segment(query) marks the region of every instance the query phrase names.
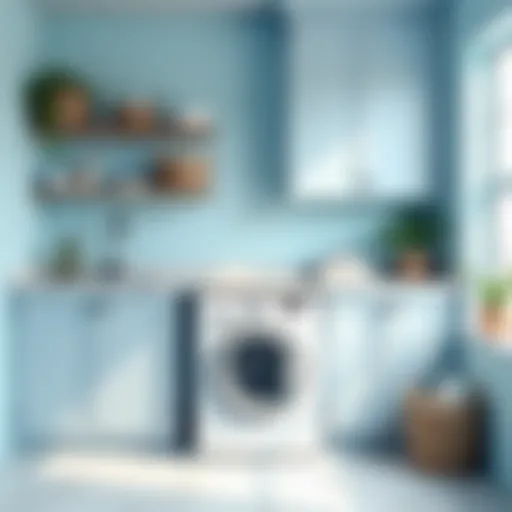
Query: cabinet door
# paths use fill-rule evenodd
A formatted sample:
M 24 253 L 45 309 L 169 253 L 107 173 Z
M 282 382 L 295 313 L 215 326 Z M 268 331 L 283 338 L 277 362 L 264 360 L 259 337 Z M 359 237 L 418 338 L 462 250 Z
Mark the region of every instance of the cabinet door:
M 290 23 L 289 42 L 289 141 L 290 188 L 294 198 L 321 199 L 343 197 L 352 185 L 349 167 L 347 146 L 348 142 L 350 102 L 344 90 L 348 69 L 349 47 L 344 44 L 343 33 L 339 28 L 338 24 L 317 20 L 304 19 L 299 17 Z
M 330 344 L 328 351 L 328 363 L 326 389 L 326 400 L 327 422 L 331 430 L 343 436 L 365 436 L 370 434 L 374 426 L 372 420 L 375 391 L 378 387 L 379 370 L 375 344 L 375 307 L 374 300 L 368 297 L 355 297 L 348 295 L 337 294 L 331 298 L 330 311 L 330 331 L 327 338 Z
M 145 295 L 114 294 L 98 297 L 93 305 L 93 359 L 94 373 L 91 383 L 91 410 L 96 438 L 122 442 L 129 441 L 152 444 L 165 442 L 173 436 L 172 412 L 174 397 L 173 389 L 174 363 L 171 347 L 170 330 L 171 313 L 170 302 L 165 295 Z
M 359 138 L 359 164 L 368 175 L 371 194 L 380 198 L 404 199 L 419 198 L 427 195 L 431 189 L 429 156 L 432 152 L 429 143 L 431 138 L 430 99 L 432 82 L 428 32 L 421 23 L 380 22 L 373 30 L 367 32 L 362 59 L 366 74 L 360 90 L 360 120 L 355 128 Z
M 394 428 L 394 423 L 401 414 L 405 394 L 414 386 L 437 369 L 444 359 L 445 351 L 452 340 L 450 324 L 453 314 L 454 305 L 449 291 L 442 287 L 437 288 L 407 287 L 407 289 L 389 290 L 382 300 L 382 309 L 381 332 L 386 349 L 383 354 L 382 366 L 387 378 L 383 381 L 381 401 L 385 404 L 386 417 L 382 423 L 390 430 Z
M 15 321 L 16 339 L 14 350 L 15 401 L 21 436 L 30 442 L 43 443 L 64 442 L 82 436 L 86 427 L 87 403 L 86 385 L 87 369 L 84 359 L 84 348 L 87 340 L 83 312 L 83 297 L 67 292 L 25 293 L 18 298 Z
M 364 440 L 385 440 L 396 435 L 400 422 L 405 394 L 432 370 L 436 369 L 450 340 L 450 320 L 452 316 L 453 306 L 450 292 L 443 288 L 428 289 L 424 287 L 392 287 L 358 296 L 337 294 L 331 298 L 327 357 L 325 401 L 326 421 L 330 431 L 349 439 Z
M 405 199 L 424 197 L 430 190 L 429 141 L 431 137 L 430 106 L 431 69 L 428 25 L 422 22 L 402 21 L 357 21 L 351 25 L 336 18 L 298 16 L 291 22 L 289 38 L 289 116 L 290 188 L 294 198 L 303 199 L 337 200 L 358 198 Z
M 396 289 L 388 291 L 382 301 L 383 313 L 382 331 L 387 340 L 388 349 L 386 353 L 390 362 L 402 368 L 402 375 L 409 374 L 412 379 L 423 370 L 427 370 L 443 347 L 449 335 L 449 324 L 454 305 L 449 292 L 442 287 L 429 289 L 409 287 L 405 290 Z

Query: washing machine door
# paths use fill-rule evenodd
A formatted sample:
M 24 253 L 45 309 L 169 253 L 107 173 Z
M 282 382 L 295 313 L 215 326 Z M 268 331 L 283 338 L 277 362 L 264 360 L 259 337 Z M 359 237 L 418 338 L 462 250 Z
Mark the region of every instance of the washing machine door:
M 297 356 L 291 348 L 289 339 L 283 334 L 275 332 L 259 330 L 232 333 L 220 346 L 212 363 L 213 381 L 217 389 L 217 405 L 234 420 L 255 423 L 271 421 L 279 415 L 284 413 L 296 394 L 296 384 Z

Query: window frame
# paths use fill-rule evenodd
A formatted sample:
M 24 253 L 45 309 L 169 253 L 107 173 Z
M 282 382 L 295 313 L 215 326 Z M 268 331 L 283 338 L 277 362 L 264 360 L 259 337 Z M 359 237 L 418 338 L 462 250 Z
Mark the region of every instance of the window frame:
M 463 331 L 470 341 L 482 338 L 479 324 L 480 296 L 478 281 L 481 277 L 499 273 L 497 257 L 498 240 L 500 236 L 496 205 L 501 197 L 508 195 L 512 198 L 512 167 L 509 173 L 499 170 L 499 147 L 500 128 L 497 115 L 499 107 L 496 97 L 498 60 L 505 51 L 512 51 L 512 8 L 504 8 L 484 30 L 465 45 L 461 54 L 459 91 L 460 101 L 459 121 L 460 125 L 459 154 L 459 188 L 456 200 L 458 223 L 458 259 L 462 281 L 462 302 L 464 314 Z M 509 264 L 512 275 L 512 260 Z

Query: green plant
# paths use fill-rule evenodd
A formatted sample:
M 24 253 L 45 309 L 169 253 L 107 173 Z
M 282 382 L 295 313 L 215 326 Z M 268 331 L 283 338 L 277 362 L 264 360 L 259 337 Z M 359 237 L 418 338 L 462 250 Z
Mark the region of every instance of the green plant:
M 435 213 L 427 209 L 416 208 L 402 211 L 384 231 L 384 243 L 391 249 L 399 253 L 410 251 L 425 251 L 436 245 L 439 239 L 441 230 L 441 224 L 439 216 Z
M 53 258 L 52 265 L 53 274 L 57 277 L 65 279 L 75 277 L 80 274 L 83 268 L 82 261 L 82 249 L 78 239 L 74 237 L 68 237 L 63 239 L 57 244 Z
M 483 306 L 490 309 L 502 309 L 510 297 L 511 286 L 510 279 L 498 277 L 491 277 L 483 280 L 480 284 L 480 299 Z
M 86 97 L 91 97 L 91 90 L 87 83 L 82 77 L 67 69 L 52 68 L 41 71 L 34 75 L 26 85 L 25 98 L 27 113 L 30 121 L 35 128 L 42 131 L 50 131 L 55 127 L 56 103 L 62 92 L 73 90 L 81 93 Z

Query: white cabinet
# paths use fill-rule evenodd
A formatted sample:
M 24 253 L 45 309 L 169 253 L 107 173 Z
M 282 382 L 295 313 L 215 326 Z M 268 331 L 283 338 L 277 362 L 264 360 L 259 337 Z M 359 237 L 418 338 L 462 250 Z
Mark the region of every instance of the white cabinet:
M 388 18 L 376 21 L 343 21 L 336 15 L 331 20 L 323 16 L 303 16 L 292 17 L 289 24 L 288 43 L 288 134 L 289 189 L 293 199 L 318 200 L 339 200 L 357 198 L 384 199 L 407 199 L 424 198 L 430 191 L 431 122 L 429 118 L 431 93 L 430 31 L 426 22 Z
M 94 436 L 104 439 L 146 441 L 163 444 L 174 435 L 173 413 L 174 397 L 173 379 L 176 375 L 173 366 L 176 362 L 172 352 L 169 328 L 171 309 L 164 297 L 122 294 L 118 296 L 104 296 L 96 298 L 96 312 L 92 321 L 91 354 L 94 371 L 91 380 L 90 399 L 91 425 Z
M 289 122 L 288 126 L 289 144 L 290 188 L 294 197 L 303 198 L 312 198 L 339 197 L 348 192 L 352 186 L 348 160 L 349 126 L 348 114 L 350 110 L 349 98 L 344 92 L 343 86 L 348 70 L 349 49 L 342 41 L 342 35 L 337 24 L 315 22 L 299 18 L 290 23 L 289 44 Z
M 432 81 L 430 55 L 429 33 L 425 25 L 393 22 L 381 23 L 367 34 L 365 66 L 367 76 L 361 94 L 360 126 L 355 128 L 360 138 L 360 164 L 369 177 L 370 194 L 385 198 L 410 199 L 420 198 L 427 195 L 431 187 L 430 172 L 431 167 L 429 142 L 431 138 L 430 99 Z
M 324 419 L 330 434 L 350 439 L 389 439 L 399 431 L 404 397 L 410 388 L 421 383 L 422 379 L 439 369 L 444 353 L 452 339 L 450 325 L 453 315 L 453 295 L 448 286 L 423 286 L 406 285 L 377 287 L 359 292 L 338 290 L 331 293 L 328 303 L 328 323 L 326 361 Z
M 369 296 L 339 292 L 332 295 L 328 301 L 327 362 L 325 386 L 325 420 L 328 431 L 350 436 L 363 436 L 370 435 L 369 429 L 374 429 L 372 405 L 375 401 L 375 394 L 379 387 L 376 349 L 375 301 Z
M 391 287 L 381 299 L 382 315 L 380 319 L 380 334 L 384 348 L 379 356 L 385 377 L 381 399 L 383 415 L 381 424 L 387 433 L 396 431 L 401 418 L 404 397 L 411 388 L 420 384 L 424 378 L 443 371 L 442 364 L 448 362 L 450 344 L 455 342 L 452 327 L 455 309 L 454 297 L 447 286 L 412 286 L 408 287 Z
M 25 292 L 16 301 L 14 362 L 16 420 L 20 433 L 20 443 L 43 445 L 56 444 L 74 445 L 79 444 L 157 446 L 171 446 L 176 433 L 176 367 L 175 344 L 172 336 L 175 317 L 170 295 L 162 293 L 101 292 L 97 293 L 57 291 Z
M 16 334 L 13 349 L 13 372 L 17 426 L 16 430 L 22 443 L 27 442 L 35 443 L 64 441 L 84 435 L 87 428 L 87 414 L 88 390 L 87 381 L 89 370 L 86 355 L 87 334 L 84 323 L 82 298 L 72 293 L 62 292 L 28 294 L 18 297 L 15 302 L 15 324 Z

